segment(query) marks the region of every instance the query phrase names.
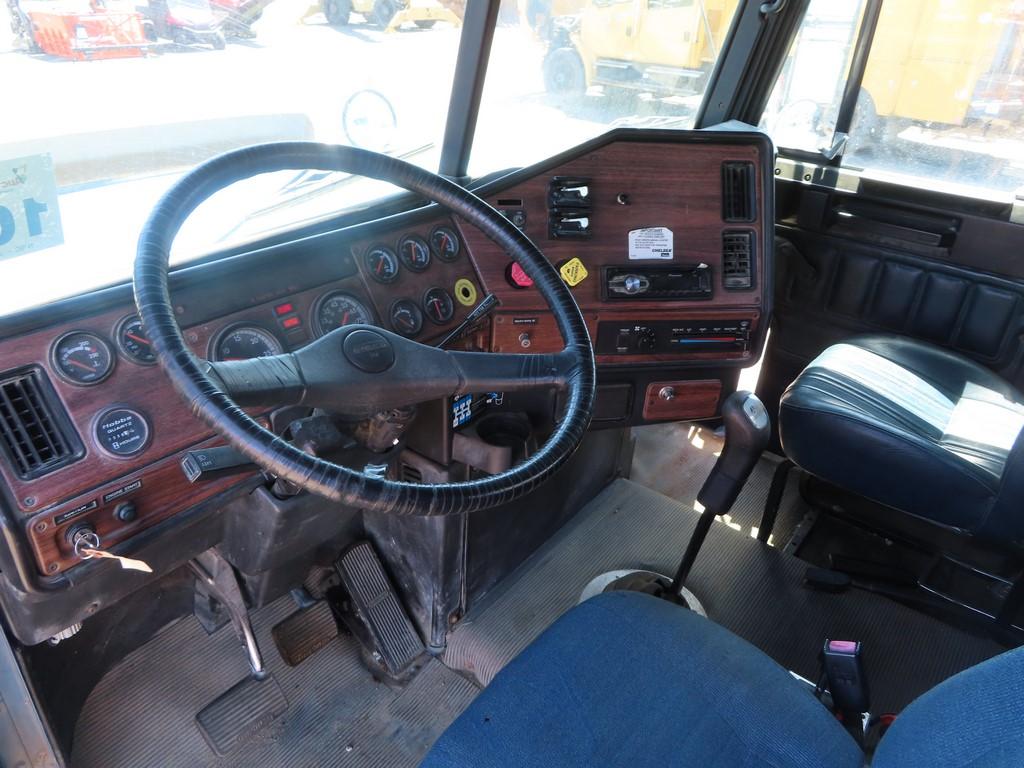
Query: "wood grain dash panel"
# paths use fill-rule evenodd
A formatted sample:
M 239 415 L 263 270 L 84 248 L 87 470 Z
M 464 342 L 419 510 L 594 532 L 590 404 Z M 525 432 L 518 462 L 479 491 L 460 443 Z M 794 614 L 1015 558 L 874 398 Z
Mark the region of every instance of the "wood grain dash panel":
M 67 532 L 79 525 L 88 524 L 99 534 L 103 548 L 108 548 L 177 513 L 227 490 L 254 475 L 255 471 L 191 485 L 182 473 L 179 455 L 173 455 L 144 468 L 139 472 L 116 479 L 29 518 L 24 526 L 41 574 L 53 575 L 79 564 L 67 539 Z M 135 507 L 137 516 L 132 522 L 121 522 L 114 513 L 121 503 L 132 503 Z M 202 442 L 199 447 L 225 444 L 220 438 Z
M 684 380 L 682 381 L 669 381 L 653 382 L 647 387 L 643 408 L 643 419 L 648 420 L 683 420 L 715 417 L 722 390 L 722 383 L 718 380 Z M 671 389 L 673 393 L 672 399 L 665 399 L 658 394 L 665 388 Z

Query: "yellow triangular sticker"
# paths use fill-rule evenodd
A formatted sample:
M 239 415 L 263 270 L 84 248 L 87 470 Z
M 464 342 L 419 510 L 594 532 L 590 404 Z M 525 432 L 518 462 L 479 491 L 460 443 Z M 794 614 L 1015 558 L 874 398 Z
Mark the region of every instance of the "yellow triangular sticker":
M 582 262 L 578 257 L 574 257 L 562 265 L 559 270 L 561 277 L 569 286 L 574 287 L 580 283 L 588 277 L 588 272 Z

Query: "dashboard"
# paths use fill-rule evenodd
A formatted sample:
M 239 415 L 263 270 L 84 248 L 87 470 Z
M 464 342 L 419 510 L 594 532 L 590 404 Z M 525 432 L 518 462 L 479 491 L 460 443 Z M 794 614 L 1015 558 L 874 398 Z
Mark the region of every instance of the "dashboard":
M 538 245 L 573 291 L 594 342 L 599 366 L 599 420 L 612 424 L 714 417 L 739 368 L 751 364 L 763 349 L 771 292 L 771 144 L 762 134 L 735 132 L 616 131 L 559 157 L 492 182 L 475 191 L 519 227 Z M 246 482 L 244 473 L 191 485 L 180 468 L 183 452 L 222 444 L 177 395 L 159 367 L 125 287 L 67 301 L 61 309 L 0 324 L 0 463 L 7 527 L 21 536 L 39 579 L 54 578 L 82 563 L 73 552 L 72 531 L 86 524 L 110 547 Z M 499 247 L 466 223 L 431 206 L 395 216 L 318 234 L 185 269 L 172 274 L 172 299 L 187 341 L 196 355 L 217 360 L 240 359 L 294 350 L 337 327 L 357 322 L 379 325 L 423 343 L 494 352 L 556 352 L 563 344 L 550 313 L 528 279 Z M 495 296 L 498 308 L 452 340 L 448 338 L 487 295 Z

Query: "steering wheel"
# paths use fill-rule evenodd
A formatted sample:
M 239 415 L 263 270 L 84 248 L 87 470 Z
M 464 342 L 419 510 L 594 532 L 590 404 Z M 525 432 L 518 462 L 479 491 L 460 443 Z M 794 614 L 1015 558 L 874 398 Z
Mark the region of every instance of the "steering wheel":
M 592 415 L 596 375 L 593 349 L 581 312 L 556 270 L 526 236 L 483 200 L 448 180 L 398 159 L 366 150 L 308 142 L 269 143 L 229 152 L 207 161 L 181 178 L 157 203 L 140 234 L 134 270 L 134 294 L 138 311 L 164 373 L 194 412 L 237 450 L 272 474 L 329 500 L 376 512 L 406 515 L 447 515 L 481 510 L 520 497 L 549 478 L 579 445 Z M 424 345 L 371 325 L 353 325 L 337 328 L 296 352 L 241 361 L 210 362 L 197 358 L 185 343 L 169 296 L 168 261 L 172 241 L 187 217 L 214 192 L 255 175 L 286 170 L 312 170 L 344 172 L 390 182 L 437 203 L 470 222 L 511 255 L 533 281 L 553 314 L 566 346 L 556 354 L 505 354 L 447 351 Z M 240 407 L 303 405 L 340 413 L 362 415 L 470 393 L 522 391 L 535 388 L 552 388 L 564 391 L 565 411 L 553 433 L 535 454 L 510 470 L 483 479 L 432 485 L 377 478 L 306 453 L 263 427 Z

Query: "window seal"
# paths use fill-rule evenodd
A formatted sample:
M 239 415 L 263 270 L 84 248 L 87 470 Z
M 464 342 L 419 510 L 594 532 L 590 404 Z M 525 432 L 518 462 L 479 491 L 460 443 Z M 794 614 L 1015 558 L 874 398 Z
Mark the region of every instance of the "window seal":
M 850 136 L 850 130 L 867 67 L 872 46 L 880 15 L 883 0 L 866 0 L 861 17 L 861 24 L 851 60 L 833 131 L 832 145 L 827 152 L 821 153 L 822 157 L 828 164 L 837 166 L 841 164 Z
M 732 120 L 756 125 L 759 121 L 793 40 L 805 15 L 810 0 L 791 0 L 787 2 L 770 4 L 754 0 L 740 4 L 720 52 L 695 119 L 695 128 L 705 128 Z

